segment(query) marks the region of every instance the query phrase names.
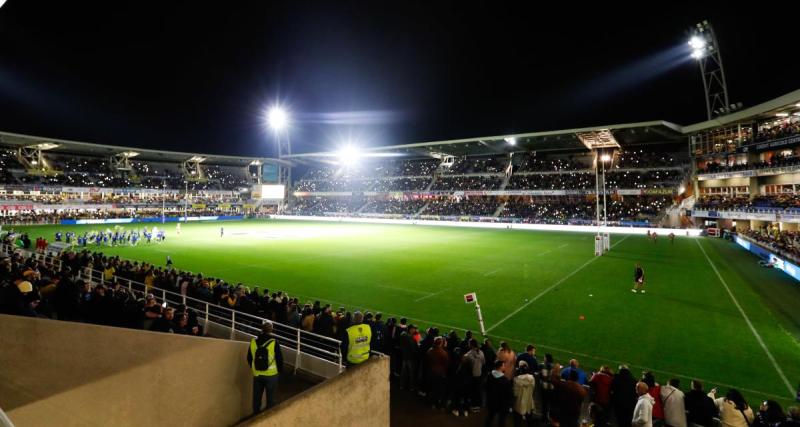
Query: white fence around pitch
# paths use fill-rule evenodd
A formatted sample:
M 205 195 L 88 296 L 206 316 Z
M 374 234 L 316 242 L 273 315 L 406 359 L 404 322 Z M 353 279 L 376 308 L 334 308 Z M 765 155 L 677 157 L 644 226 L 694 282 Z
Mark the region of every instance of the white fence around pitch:
M 112 280 L 119 283 L 135 296 L 143 297 L 149 292 L 171 306 L 182 304 L 195 311 L 206 332 L 218 337 L 226 337 L 236 340 L 249 340 L 260 332 L 260 326 L 266 319 L 239 311 L 219 306 L 212 303 L 156 287 L 148 288 L 142 283 L 114 275 Z M 274 329 L 273 333 L 282 346 L 285 361 L 294 366 L 295 371 L 300 370 L 325 379 L 332 378 L 344 370 L 342 354 L 339 340 L 305 331 L 282 323 L 273 322 Z M 18 248 L 3 243 L 1 250 L 8 255 L 15 251 L 27 257 L 35 256 L 38 261 L 60 270 L 63 264 L 59 258 Z M 80 278 L 88 281 L 93 284 L 107 284 L 102 271 L 83 268 L 75 274 Z
M 633 227 L 576 225 L 534 224 L 491 222 L 456 221 L 420 220 L 390 219 L 380 218 L 336 217 L 289 215 L 269 215 L 274 219 L 354 223 L 391 224 L 462 227 L 526 230 L 586 232 L 595 233 L 599 231 L 604 233 L 645 235 L 648 231 L 655 232 L 664 236 L 673 233 L 678 236 L 698 237 L 702 230 L 698 229 L 685 229 Z

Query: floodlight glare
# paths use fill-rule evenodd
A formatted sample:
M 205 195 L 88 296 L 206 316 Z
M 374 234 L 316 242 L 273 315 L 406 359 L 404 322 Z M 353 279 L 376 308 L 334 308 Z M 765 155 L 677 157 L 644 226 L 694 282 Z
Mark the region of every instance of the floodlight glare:
M 697 59 L 698 60 L 705 56 L 705 51 L 701 49 L 697 49 L 692 51 L 691 56 L 693 59 Z
M 509 145 L 514 146 L 516 145 L 517 141 L 515 137 L 507 137 L 509 138 L 505 138 L 505 140 Z
M 688 43 L 690 47 L 694 50 L 701 50 L 705 48 L 707 44 L 706 40 L 703 38 L 699 36 L 696 35 L 691 37 Z
M 607 154 L 603 154 L 601 157 L 601 161 L 603 162 L 607 162 L 611 160 L 611 156 Z
M 683 194 L 686 190 L 684 186 L 681 186 L 679 189 L 679 194 Z
M 278 132 L 284 130 L 288 125 L 289 121 L 288 114 L 280 107 L 276 106 L 269 109 L 267 116 L 267 120 L 268 124 L 272 130 Z
M 353 165 L 357 161 L 360 156 L 360 154 L 356 147 L 349 144 L 339 149 L 336 154 L 340 164 L 345 166 L 349 166 Z

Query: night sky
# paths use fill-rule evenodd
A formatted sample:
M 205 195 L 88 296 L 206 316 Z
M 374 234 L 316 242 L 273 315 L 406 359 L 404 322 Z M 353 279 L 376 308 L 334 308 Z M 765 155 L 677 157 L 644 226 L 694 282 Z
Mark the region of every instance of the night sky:
M 570 1 L 563 10 L 548 10 L 537 1 L 517 5 L 457 2 L 298 2 L 109 1 L 105 2 L 10 0 L 0 10 L 0 130 L 107 144 L 221 154 L 274 155 L 274 143 L 261 118 L 267 106 L 281 101 L 293 114 L 291 137 L 296 152 L 334 149 L 346 139 L 362 146 L 395 144 L 662 119 L 685 125 L 706 119 L 701 80 L 697 65 L 688 59 L 687 29 L 701 19 L 709 19 L 719 36 L 732 101 L 751 106 L 799 88 L 798 11 L 788 7 L 723 6 L 657 5 L 653 2 L 640 2 L 648 7 L 592 10 Z

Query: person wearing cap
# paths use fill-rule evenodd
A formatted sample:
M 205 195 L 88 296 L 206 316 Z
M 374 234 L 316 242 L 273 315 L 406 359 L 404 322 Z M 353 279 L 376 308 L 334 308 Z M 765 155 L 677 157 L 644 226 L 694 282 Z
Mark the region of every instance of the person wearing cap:
M 364 317 L 360 311 L 356 311 L 353 316 L 353 324 L 345 329 L 346 335 L 346 339 L 342 341 L 342 353 L 346 355 L 346 360 L 349 365 L 356 365 L 364 362 L 368 359 L 370 354 L 371 328 L 367 325 L 363 323 Z
M 273 335 L 273 323 L 266 320 L 262 325 L 260 334 L 255 338 L 251 340 L 247 355 L 247 362 L 251 369 L 253 376 L 253 390 L 252 401 L 253 413 L 261 412 L 262 395 L 266 392 L 267 397 L 267 409 L 275 405 L 279 374 L 283 368 L 283 360 L 280 345 Z

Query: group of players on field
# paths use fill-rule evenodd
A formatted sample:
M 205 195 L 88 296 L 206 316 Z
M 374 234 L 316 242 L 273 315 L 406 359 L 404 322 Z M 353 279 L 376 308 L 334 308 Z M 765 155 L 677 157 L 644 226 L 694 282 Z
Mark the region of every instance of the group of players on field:
M 96 231 L 96 230 L 87 231 L 80 235 L 70 231 L 63 233 L 60 231 L 55 232 L 55 242 L 63 242 L 75 246 L 85 247 L 92 243 L 98 246 L 112 246 L 127 245 L 136 246 L 141 241 L 145 241 L 148 245 L 154 240 L 157 244 L 166 241 L 166 234 L 165 230 L 154 227 L 150 230 L 145 226 L 142 231 L 136 230 L 127 231 L 116 226 L 114 230 L 109 229 Z

